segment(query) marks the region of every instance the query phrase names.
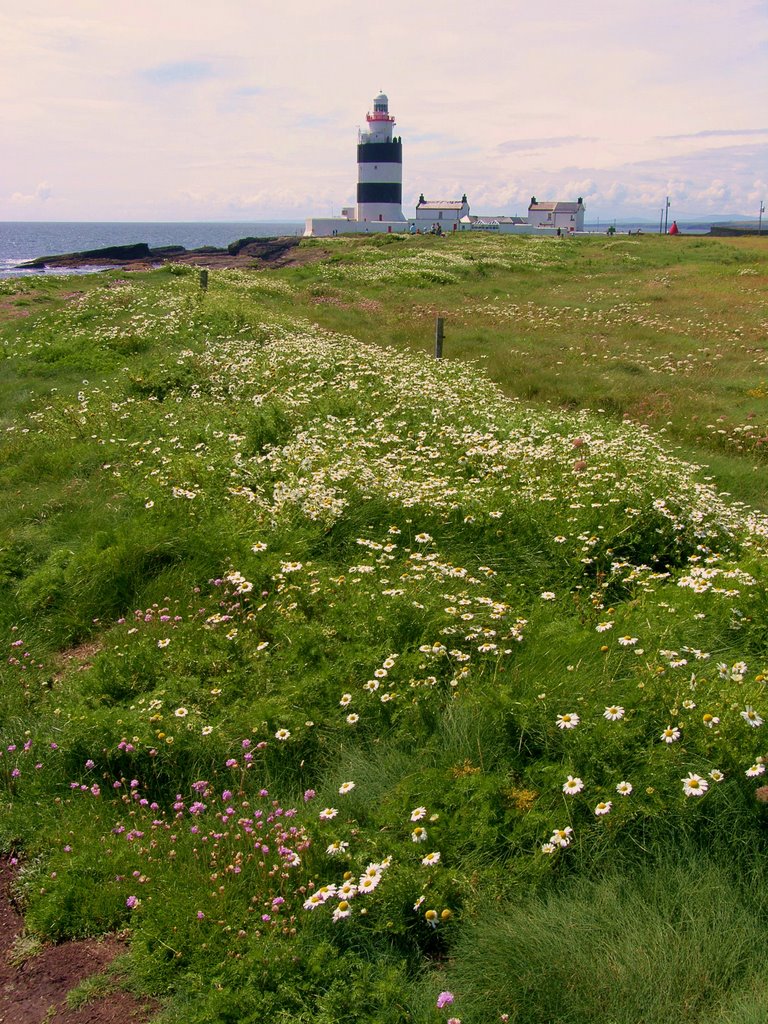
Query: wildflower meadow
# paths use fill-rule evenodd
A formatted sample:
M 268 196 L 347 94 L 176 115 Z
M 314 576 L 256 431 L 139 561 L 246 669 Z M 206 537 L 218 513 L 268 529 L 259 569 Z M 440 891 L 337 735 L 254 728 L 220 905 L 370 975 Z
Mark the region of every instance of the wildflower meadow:
M 767 249 L 700 239 L 680 263 L 670 240 L 480 239 L 331 240 L 321 259 L 291 270 L 212 272 L 206 292 L 190 267 L 2 283 L 1 625 L 6 649 L 0 674 L 0 849 L 11 861 L 28 933 L 45 943 L 118 932 L 128 943 L 122 968 L 134 988 L 157 998 L 162 1022 L 582 1023 L 757 1024 L 768 1013 L 768 974 L 759 952 L 768 916 L 765 869 L 768 744 L 768 519 L 758 498 L 764 469 Z M 662 294 L 696 270 L 739 288 L 743 310 L 712 312 L 703 293 L 687 323 L 635 292 L 640 278 Z M 728 439 L 670 408 L 661 423 L 648 413 L 666 381 L 728 428 Z M 432 359 L 427 331 L 435 313 L 454 315 L 456 358 Z M 596 402 L 641 375 L 653 384 L 632 409 Z M 730 406 L 716 374 L 734 352 L 741 388 Z M 574 370 L 567 382 L 543 376 L 547 361 Z M 563 294 L 581 288 L 581 306 Z

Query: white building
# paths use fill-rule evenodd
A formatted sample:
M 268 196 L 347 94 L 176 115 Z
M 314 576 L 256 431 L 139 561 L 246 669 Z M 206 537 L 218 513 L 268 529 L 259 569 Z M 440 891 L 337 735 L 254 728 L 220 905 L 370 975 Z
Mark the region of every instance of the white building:
M 470 215 L 461 219 L 460 230 L 466 230 L 505 233 L 519 232 L 520 228 L 529 228 L 527 219 L 519 216 L 499 215 Z
M 538 202 L 534 195 L 528 209 L 528 221 L 531 226 L 559 229 L 565 232 L 583 231 L 585 206 L 581 197 L 575 202 Z
M 422 193 L 417 204 L 415 221 L 416 229 L 423 233 L 439 227 L 444 233 L 459 230 L 461 219 L 469 216 L 469 205 L 465 193 L 459 201 L 427 201 Z

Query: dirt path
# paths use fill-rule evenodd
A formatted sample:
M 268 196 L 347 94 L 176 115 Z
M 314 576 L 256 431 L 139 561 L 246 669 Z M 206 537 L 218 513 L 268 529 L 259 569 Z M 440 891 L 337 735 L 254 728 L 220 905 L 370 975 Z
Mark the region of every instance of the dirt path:
M 62 943 L 57 946 L 46 946 L 36 955 L 17 966 L 13 965 L 17 939 L 23 934 L 24 924 L 12 901 L 10 889 L 13 878 L 13 869 L 6 859 L 0 859 L 0 1024 L 147 1024 L 156 1010 L 147 1004 L 138 1002 L 128 993 L 117 989 L 74 1010 L 66 1007 L 66 994 L 86 978 L 99 974 L 124 950 L 123 944 L 113 938 Z

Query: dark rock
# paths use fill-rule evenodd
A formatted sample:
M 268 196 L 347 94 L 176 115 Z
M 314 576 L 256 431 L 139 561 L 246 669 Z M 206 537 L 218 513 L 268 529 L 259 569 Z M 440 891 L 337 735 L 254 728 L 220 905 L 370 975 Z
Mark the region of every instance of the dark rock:
M 290 260 L 289 252 L 301 243 L 298 235 L 278 238 L 243 238 L 232 243 L 225 249 L 212 246 L 203 246 L 190 251 L 182 246 L 165 246 L 151 249 L 146 242 L 51 256 L 43 256 L 19 265 L 18 269 L 34 269 L 43 270 L 47 267 L 74 269 L 81 267 L 106 267 L 154 264 L 161 264 L 168 261 L 181 261 L 195 266 L 206 265 L 215 268 L 230 266 L 254 266 L 247 260 L 257 260 L 261 263 L 271 263 L 275 266 L 281 266 Z
M 259 237 L 246 237 L 234 241 L 227 246 L 227 250 L 230 255 L 237 256 L 244 247 L 253 243 L 261 242 L 267 240 Z
M 50 256 L 40 257 L 19 265 L 24 269 L 49 266 L 66 266 L 91 263 L 101 261 L 121 261 L 146 260 L 152 258 L 152 253 L 147 243 L 138 243 L 131 245 L 113 246 L 73 253 Z
M 130 245 L 110 246 L 99 249 L 80 252 L 72 254 L 77 257 L 92 258 L 100 258 L 121 260 L 145 259 L 151 256 L 151 251 L 147 243 L 143 242 Z
M 287 237 L 289 238 L 266 239 L 255 240 L 250 242 L 246 241 L 238 251 L 238 255 L 248 256 L 268 262 L 280 258 L 290 249 L 298 245 L 301 239 L 297 237 Z

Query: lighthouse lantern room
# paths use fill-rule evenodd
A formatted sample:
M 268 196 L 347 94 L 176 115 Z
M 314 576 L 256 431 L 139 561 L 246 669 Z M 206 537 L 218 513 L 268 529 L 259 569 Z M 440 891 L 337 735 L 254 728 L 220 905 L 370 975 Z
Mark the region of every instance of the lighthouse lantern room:
M 357 152 L 358 172 L 357 197 L 357 220 L 368 222 L 404 222 L 405 218 L 402 212 L 402 140 L 392 135 L 396 119 L 389 113 L 387 96 L 382 93 L 374 99 L 372 112 L 367 113 L 367 130 L 359 132 Z

